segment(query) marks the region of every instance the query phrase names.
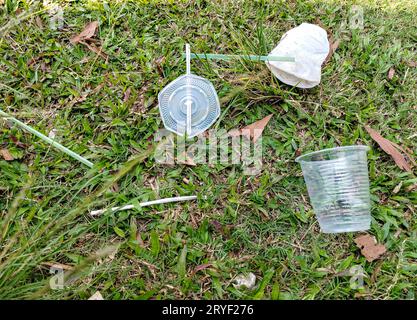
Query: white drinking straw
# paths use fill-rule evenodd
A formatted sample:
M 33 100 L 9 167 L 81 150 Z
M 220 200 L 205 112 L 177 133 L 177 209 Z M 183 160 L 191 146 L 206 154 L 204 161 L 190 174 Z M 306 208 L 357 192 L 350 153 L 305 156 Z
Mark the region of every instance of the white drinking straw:
M 190 100 L 185 101 L 187 109 L 186 111 L 187 113 L 186 118 L 187 116 L 186 125 L 186 130 L 187 136 L 191 136 L 191 126 L 192 106 L 192 101 Z M 186 43 L 186 74 L 187 76 L 191 75 L 191 71 L 190 62 L 191 58 L 190 57 L 190 45 Z M 189 91 L 190 83 L 189 78 L 187 78 L 187 93 L 189 96 Z
M 165 198 L 157 200 L 139 203 L 139 206 L 142 207 L 150 206 L 160 204 L 175 202 L 187 201 L 194 200 L 198 197 L 196 196 L 181 196 L 179 197 Z M 126 206 L 119 207 L 115 207 L 108 209 L 103 209 L 91 211 L 90 214 L 92 216 L 97 216 L 109 210 L 113 212 L 119 211 L 128 210 L 135 208 L 135 205 L 124 205 Z

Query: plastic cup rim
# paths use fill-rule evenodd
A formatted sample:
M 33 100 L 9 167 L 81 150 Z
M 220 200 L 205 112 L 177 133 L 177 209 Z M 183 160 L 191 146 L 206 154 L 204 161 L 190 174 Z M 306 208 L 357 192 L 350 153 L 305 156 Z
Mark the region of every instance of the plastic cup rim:
M 336 152 L 348 150 L 359 150 L 368 151 L 370 150 L 369 146 L 363 145 L 353 145 L 349 146 L 344 146 L 332 148 L 328 148 L 304 154 L 296 158 L 295 162 L 301 163 L 300 162 L 304 161 L 303 158 L 307 158 L 313 155 L 321 154 L 322 153 L 326 153 L 330 151 L 336 151 Z M 305 161 L 308 162 L 315 162 L 313 161 Z

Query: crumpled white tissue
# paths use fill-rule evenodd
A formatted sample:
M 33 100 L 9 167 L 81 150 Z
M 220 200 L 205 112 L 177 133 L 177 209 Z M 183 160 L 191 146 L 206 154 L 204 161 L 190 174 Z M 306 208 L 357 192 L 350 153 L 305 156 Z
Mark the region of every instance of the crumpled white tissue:
M 295 58 L 295 62 L 270 61 L 266 61 L 267 66 L 278 79 L 286 84 L 295 86 L 301 88 L 311 88 L 318 85 L 321 79 L 321 66 L 329 53 L 330 47 L 326 31 L 317 25 L 306 23 L 302 24 L 286 32 L 282 37 L 278 45 L 271 51 L 270 55 L 279 56 L 289 56 Z

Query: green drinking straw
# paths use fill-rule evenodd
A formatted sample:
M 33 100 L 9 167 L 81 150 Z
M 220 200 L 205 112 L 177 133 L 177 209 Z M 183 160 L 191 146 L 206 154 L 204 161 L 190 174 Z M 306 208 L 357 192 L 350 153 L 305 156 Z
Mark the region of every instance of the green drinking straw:
M 191 53 L 190 57 L 192 58 L 190 59 L 196 59 L 196 58 L 200 59 L 219 60 L 225 60 L 227 61 L 235 59 L 241 59 L 253 61 L 276 61 L 291 62 L 295 62 L 295 61 L 294 57 L 275 56 L 269 55 L 270 56 L 254 55 L 240 55 L 218 54 L 195 53 L 194 53 Z M 185 57 L 185 54 L 183 54 L 183 57 Z
M 34 129 L 15 118 L 0 110 L 0 116 L 1 116 L 13 122 L 22 128 L 31 133 L 35 135 L 52 146 L 63 152 L 91 168 L 94 164 L 76 153 L 63 146 L 57 142 Z

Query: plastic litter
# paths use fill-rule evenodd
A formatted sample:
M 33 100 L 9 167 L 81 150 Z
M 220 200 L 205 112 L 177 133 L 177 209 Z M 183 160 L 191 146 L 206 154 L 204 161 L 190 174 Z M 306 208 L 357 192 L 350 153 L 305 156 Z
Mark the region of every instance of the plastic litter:
M 49 144 L 54 147 L 70 156 L 91 168 L 94 164 L 71 150 L 63 146 L 57 142 L 34 129 L 15 118 L 0 110 L 0 116 L 4 117 L 4 118 L 13 122 L 20 127 L 33 134 Z
M 292 57 L 274 56 L 270 55 L 266 56 L 258 55 L 240 55 L 222 54 L 218 54 L 196 53 L 191 53 L 190 58 L 193 59 L 199 59 L 218 60 L 222 60 L 229 61 L 235 59 L 240 59 L 253 61 L 257 62 L 266 61 L 278 61 L 293 62 L 296 60 Z
M 238 275 L 234 280 L 233 286 L 237 289 L 247 288 L 248 289 L 252 289 L 255 287 L 256 281 L 256 275 L 251 272 L 245 275 L 245 274 Z
M 323 233 L 333 233 L 363 231 L 369 229 L 371 220 L 370 209 L 370 201 L 369 182 L 367 162 L 367 152 L 370 148 L 366 146 L 357 145 L 326 149 L 300 156 L 296 160 L 301 166 L 311 202 Z
M 211 82 L 201 77 L 191 74 L 190 67 L 190 48 L 188 44 L 186 46 L 186 74 L 177 78 L 166 86 L 158 95 L 159 107 L 160 112 L 165 128 L 181 136 L 186 135 L 190 138 L 195 136 L 207 130 L 216 120 L 220 114 L 220 103 L 215 89 Z
M 281 81 L 287 84 L 301 88 L 311 88 L 318 85 L 321 79 L 321 66 L 328 54 L 330 49 L 326 31 L 317 25 L 306 23 L 302 24 L 286 32 L 282 37 L 279 43 L 270 53 L 271 56 L 287 56 L 295 58 L 295 63 L 287 63 L 280 61 L 266 61 L 266 64 L 273 74 Z
M 188 201 L 197 199 L 197 196 L 180 196 L 182 197 L 165 198 L 152 201 L 144 202 L 139 204 L 140 207 L 144 207 L 159 204 L 167 203 L 184 201 Z M 110 209 L 113 212 L 127 210 L 133 209 L 136 207 L 133 205 L 126 205 L 122 207 L 114 207 Z M 90 212 L 91 217 L 92 216 L 97 216 L 107 211 L 109 209 L 101 209 L 99 210 L 95 210 Z

